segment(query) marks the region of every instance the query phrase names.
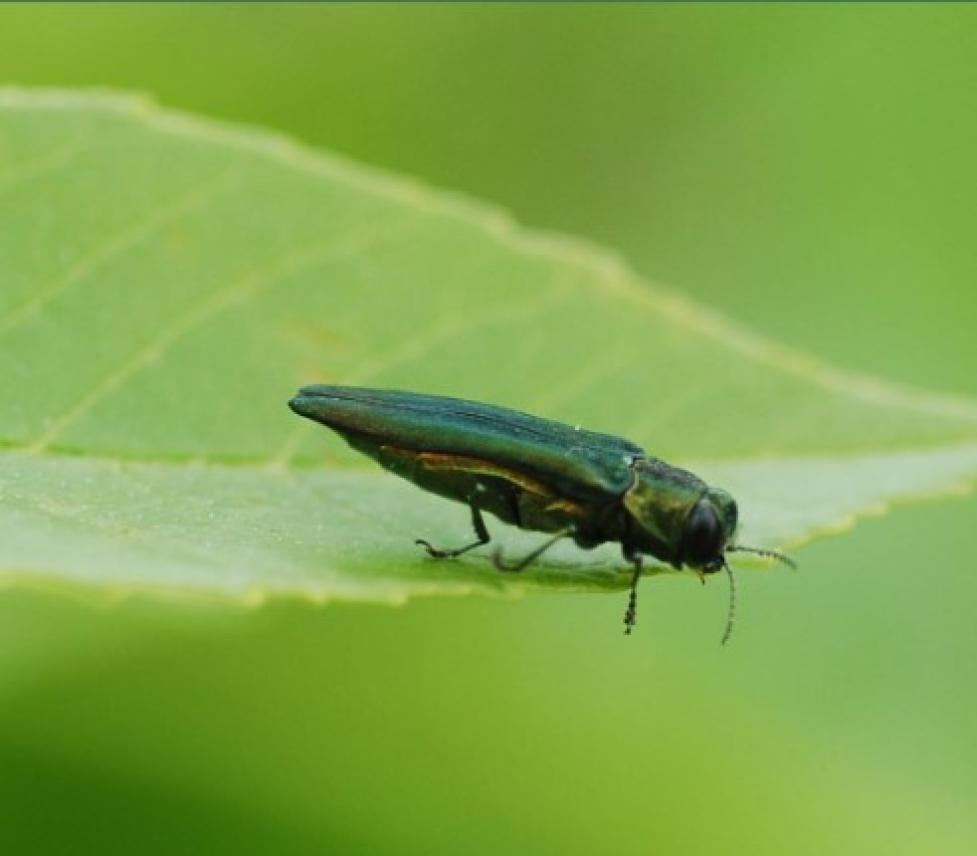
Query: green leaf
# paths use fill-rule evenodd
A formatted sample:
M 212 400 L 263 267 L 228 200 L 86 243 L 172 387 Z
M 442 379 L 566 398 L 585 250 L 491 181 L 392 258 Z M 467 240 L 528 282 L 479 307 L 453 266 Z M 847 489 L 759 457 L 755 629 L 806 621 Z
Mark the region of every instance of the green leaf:
M 284 402 L 304 382 L 334 382 L 415 389 L 495 402 L 629 437 L 666 460 L 690 466 L 740 499 L 744 542 L 793 547 L 898 501 L 968 488 L 977 471 L 977 402 L 906 389 L 842 371 L 762 338 L 675 294 L 642 281 L 612 256 L 576 240 L 524 231 L 491 207 L 348 162 L 257 130 L 234 128 L 158 109 L 143 99 L 109 94 L 8 90 L 0 91 L 0 573 L 8 580 L 90 584 L 114 591 L 150 590 L 254 598 L 286 593 L 315 599 L 398 600 L 419 593 L 509 592 L 528 587 L 617 588 L 628 576 L 609 546 L 590 554 L 563 547 L 538 570 L 515 580 L 493 573 L 484 556 L 443 564 L 425 559 L 411 542 L 417 536 L 452 545 L 469 537 L 467 512 L 379 471 L 325 430 L 290 414 Z M 496 524 L 490 528 L 514 555 L 539 540 Z

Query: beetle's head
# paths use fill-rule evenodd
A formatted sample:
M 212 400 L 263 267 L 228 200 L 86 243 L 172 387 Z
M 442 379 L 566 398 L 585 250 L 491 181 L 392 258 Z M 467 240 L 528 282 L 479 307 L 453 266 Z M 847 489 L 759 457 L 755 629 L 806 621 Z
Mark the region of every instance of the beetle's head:
M 787 556 L 774 550 L 744 546 L 733 542 L 739 516 L 736 502 L 726 491 L 710 487 L 692 473 L 665 464 L 659 460 L 641 458 L 631 462 L 636 478 L 623 498 L 624 505 L 642 534 L 638 548 L 670 563 L 677 568 L 687 566 L 698 572 L 704 581 L 706 575 L 725 569 L 730 579 L 730 601 L 723 643 L 728 640 L 733 626 L 735 594 L 733 573 L 726 561 L 726 552 L 748 552 L 776 559 L 794 567 L 794 562 Z
M 738 514 L 735 500 L 724 490 L 709 487 L 693 507 L 684 522 L 679 548 L 682 563 L 705 573 L 715 573 L 723 567 L 725 550 L 731 541 L 737 525 Z

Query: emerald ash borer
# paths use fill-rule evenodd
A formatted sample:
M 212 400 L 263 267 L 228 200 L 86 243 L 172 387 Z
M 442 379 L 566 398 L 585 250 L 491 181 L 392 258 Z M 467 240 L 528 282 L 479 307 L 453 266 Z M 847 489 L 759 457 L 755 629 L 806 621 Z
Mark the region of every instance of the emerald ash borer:
M 422 538 L 416 541 L 432 558 L 454 558 L 491 541 L 483 512 L 523 529 L 551 533 L 551 537 L 517 563 L 505 563 L 498 548 L 492 558 L 500 571 L 521 572 L 560 539 L 568 537 L 585 550 L 606 542 L 620 542 L 624 559 L 632 565 L 630 595 L 624 617 L 625 631 L 629 635 L 637 619 L 637 587 L 645 554 L 678 568 L 689 567 L 704 577 L 725 568 L 730 579 L 730 603 L 723 643 L 732 630 L 735 588 L 726 553 L 744 550 L 793 564 L 788 557 L 775 551 L 734 544 L 738 509 L 731 494 L 708 485 L 692 473 L 658 460 L 627 439 L 585 430 L 502 407 L 447 397 L 399 391 L 313 384 L 300 390 L 288 403 L 294 412 L 332 428 L 353 448 L 425 490 L 469 505 L 476 541 L 453 549 L 436 548 Z

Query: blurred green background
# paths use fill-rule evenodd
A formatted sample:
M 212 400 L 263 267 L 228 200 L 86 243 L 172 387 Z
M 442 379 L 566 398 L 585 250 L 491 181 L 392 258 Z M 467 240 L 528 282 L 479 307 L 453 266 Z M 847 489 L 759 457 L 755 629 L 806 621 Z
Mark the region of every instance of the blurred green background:
M 619 638 L 620 597 L 551 595 L 519 601 L 433 600 L 399 608 L 281 604 L 257 610 L 139 601 L 106 607 L 53 592 L 0 592 L 0 842 L 7 852 L 296 852 L 387 853 L 528 852 L 973 853 L 977 845 L 977 691 L 972 677 L 977 648 L 972 500 L 907 507 L 801 552 L 802 571 L 741 573 L 740 624 L 731 647 L 718 649 L 726 592 L 668 577 L 646 587 L 638 636 Z M 166 105 L 285 130 L 303 140 L 501 204 L 526 224 L 583 235 L 616 249 L 648 277 L 685 291 L 766 333 L 843 365 L 948 392 L 977 394 L 977 256 L 973 211 L 977 141 L 977 9 L 966 6 L 150 6 L 0 6 L 0 82 L 107 86 L 148 91 Z

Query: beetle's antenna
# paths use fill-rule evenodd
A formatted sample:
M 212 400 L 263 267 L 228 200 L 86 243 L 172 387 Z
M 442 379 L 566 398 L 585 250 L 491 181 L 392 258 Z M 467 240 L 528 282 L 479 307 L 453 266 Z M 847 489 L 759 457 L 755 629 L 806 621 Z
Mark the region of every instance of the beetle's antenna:
M 746 552 L 766 557 L 773 558 L 787 565 L 796 571 L 797 565 L 795 561 L 785 554 L 775 550 L 763 548 L 758 548 L 740 545 L 730 546 L 726 548 L 728 552 Z
M 726 627 L 721 641 L 721 645 L 725 645 L 731 636 L 734 624 L 735 616 L 736 593 L 735 580 L 731 567 L 723 559 L 723 566 L 729 578 L 729 596 L 727 620 Z

